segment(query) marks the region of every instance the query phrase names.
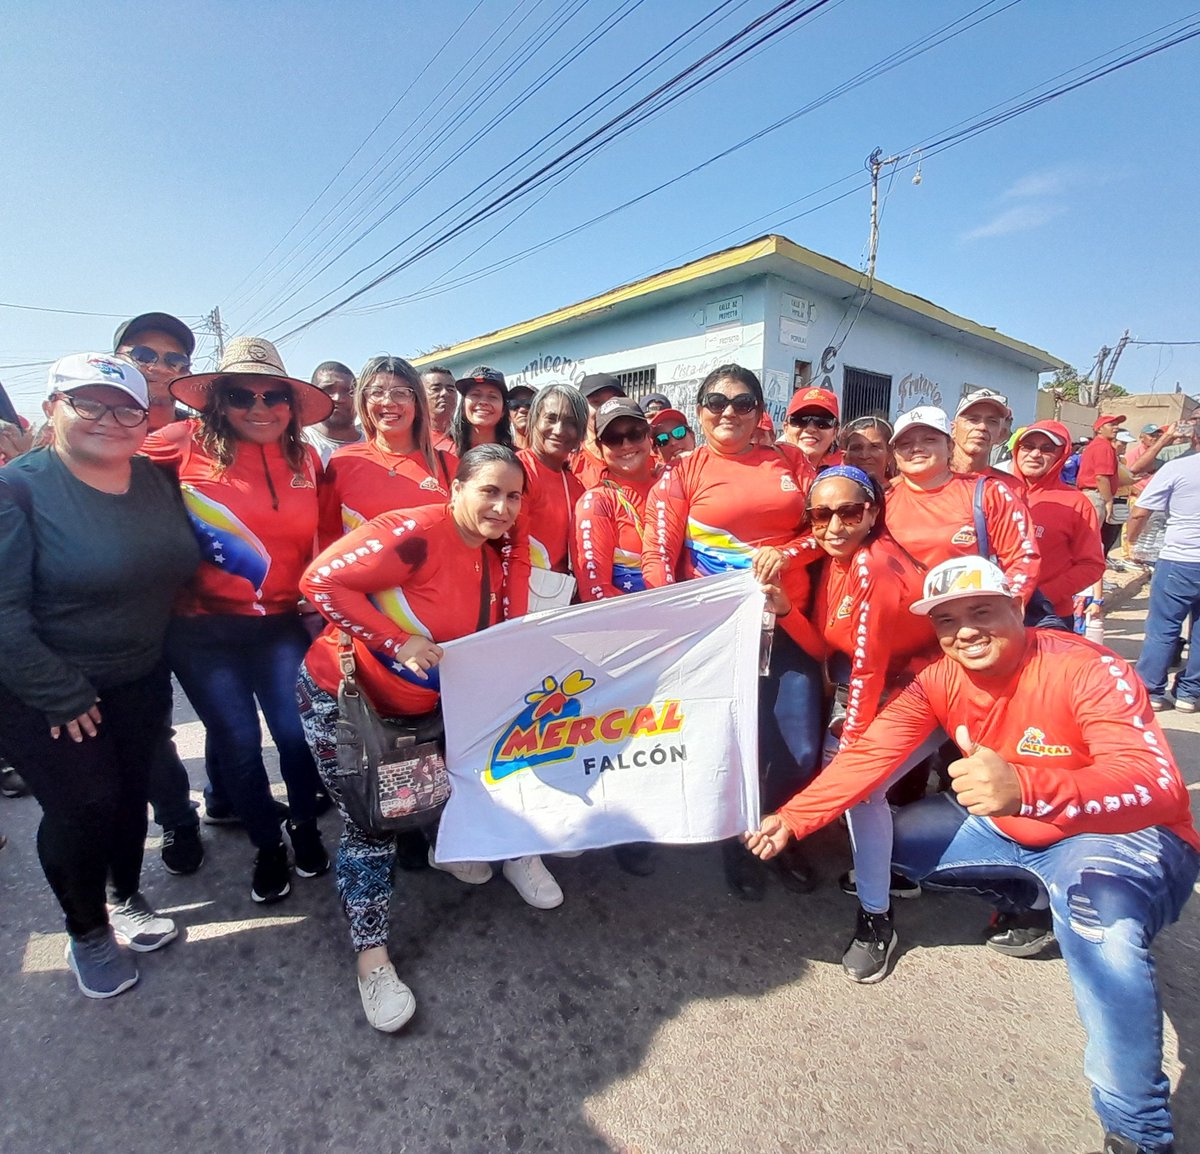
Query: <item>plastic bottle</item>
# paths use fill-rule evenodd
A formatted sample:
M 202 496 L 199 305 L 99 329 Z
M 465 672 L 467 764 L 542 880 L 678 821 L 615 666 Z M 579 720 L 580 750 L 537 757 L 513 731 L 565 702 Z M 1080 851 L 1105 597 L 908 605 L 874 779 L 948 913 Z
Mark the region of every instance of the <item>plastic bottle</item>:
M 1088 640 L 1101 645 L 1105 645 L 1105 637 L 1103 619 L 1097 615 L 1087 620 L 1084 631 L 1084 635 Z

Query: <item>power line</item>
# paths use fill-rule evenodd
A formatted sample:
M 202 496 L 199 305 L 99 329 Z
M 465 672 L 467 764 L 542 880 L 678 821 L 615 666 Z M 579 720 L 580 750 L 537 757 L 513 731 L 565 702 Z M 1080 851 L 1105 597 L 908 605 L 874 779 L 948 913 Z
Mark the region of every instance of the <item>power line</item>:
M 8 302 L 0 302 L 0 308 L 6 308 L 18 310 L 64 315 L 80 316 L 107 319 L 128 319 L 130 314 L 115 314 L 46 307 L 25 305 Z M 186 320 L 199 320 L 198 316 L 193 318 L 179 318 Z
M 1200 340 L 1166 341 L 1156 341 L 1134 340 L 1130 339 L 1127 343 L 1130 345 L 1149 346 L 1196 346 L 1200 345 Z

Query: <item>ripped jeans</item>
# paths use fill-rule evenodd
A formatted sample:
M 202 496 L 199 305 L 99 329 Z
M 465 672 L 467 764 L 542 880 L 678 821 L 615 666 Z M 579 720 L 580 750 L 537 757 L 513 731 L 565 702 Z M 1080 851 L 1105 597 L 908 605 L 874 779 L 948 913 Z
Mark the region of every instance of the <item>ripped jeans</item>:
M 976 891 L 1006 913 L 1032 906 L 1039 896 L 1048 895 L 1054 930 L 1070 975 L 1078 1012 L 1087 1035 L 1084 1070 L 1092 1085 L 1093 1105 L 1104 1127 L 1153 1150 L 1173 1141 L 1168 1081 L 1162 1069 L 1162 1012 L 1150 944 L 1159 930 L 1177 919 L 1197 877 L 1200 854 L 1161 826 L 1123 835 L 1079 834 L 1039 849 L 1023 847 L 1002 835 L 988 819 L 973 816 L 946 794 L 914 803 L 895 813 L 894 868 L 912 880 L 936 886 Z

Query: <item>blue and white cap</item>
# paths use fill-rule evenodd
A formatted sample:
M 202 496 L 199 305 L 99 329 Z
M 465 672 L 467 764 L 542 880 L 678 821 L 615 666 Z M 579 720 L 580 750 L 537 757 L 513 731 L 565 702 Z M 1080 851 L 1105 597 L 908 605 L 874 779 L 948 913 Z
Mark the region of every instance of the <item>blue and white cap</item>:
M 58 393 L 68 393 L 90 386 L 106 386 L 118 389 L 125 393 L 142 408 L 149 408 L 149 401 L 147 383 L 141 372 L 130 362 L 113 354 L 101 353 L 77 353 L 60 358 L 51 368 L 48 375 L 48 397 Z

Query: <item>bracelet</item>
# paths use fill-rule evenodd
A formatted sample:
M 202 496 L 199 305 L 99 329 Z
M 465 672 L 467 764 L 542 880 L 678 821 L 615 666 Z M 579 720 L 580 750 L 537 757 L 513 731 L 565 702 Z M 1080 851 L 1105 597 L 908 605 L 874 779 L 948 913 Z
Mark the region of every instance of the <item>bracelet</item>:
M 1103 598 L 1098 599 L 1092 599 L 1091 603 L 1092 605 L 1103 606 L 1105 602 Z

